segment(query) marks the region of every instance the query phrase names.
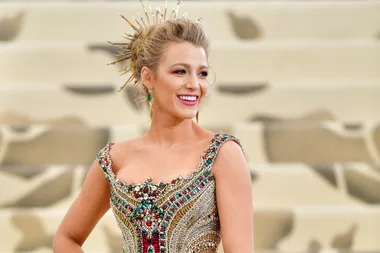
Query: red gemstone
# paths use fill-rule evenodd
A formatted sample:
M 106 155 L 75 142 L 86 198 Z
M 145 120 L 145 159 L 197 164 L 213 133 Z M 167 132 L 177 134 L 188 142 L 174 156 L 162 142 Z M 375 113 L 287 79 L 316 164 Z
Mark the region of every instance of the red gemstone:
M 174 208 L 170 208 L 170 211 L 173 212 L 174 212 Z
M 173 197 L 171 197 L 170 201 L 171 199 L 171 201 L 175 201 L 176 199 L 174 195 Z
M 152 215 L 153 213 L 153 211 L 151 210 L 149 210 L 149 214 Z
M 182 204 L 184 204 L 184 201 L 181 199 L 178 201 Z
M 203 159 L 206 159 L 207 157 L 207 155 L 202 156 Z
M 166 203 L 163 207 L 163 209 L 167 209 L 167 206 Z
M 152 223 L 149 219 L 146 223 L 146 224 L 149 228 L 152 224 Z
M 158 217 L 160 216 L 156 214 L 154 217 L 156 219 L 160 218 Z
M 145 187 L 143 190 L 144 193 L 147 193 L 148 191 L 147 187 L 146 189 Z
M 205 178 L 202 176 L 201 175 L 199 179 L 202 180 Z
M 143 218 L 141 216 L 138 216 L 137 218 L 140 222 Z
M 169 221 L 169 217 L 165 217 L 165 220 L 168 221 Z
M 173 179 L 171 183 L 173 184 L 177 183 L 176 182 L 175 178 L 174 181 Z
M 138 195 L 140 194 L 136 193 L 134 194 L 135 198 L 138 198 L 140 196 Z
M 200 184 L 199 187 L 202 188 L 204 187 L 203 184 Z
M 156 197 L 157 195 L 157 193 L 155 191 L 152 195 L 154 196 L 152 197 Z
M 181 193 L 186 194 L 187 194 L 187 191 L 185 190 Z

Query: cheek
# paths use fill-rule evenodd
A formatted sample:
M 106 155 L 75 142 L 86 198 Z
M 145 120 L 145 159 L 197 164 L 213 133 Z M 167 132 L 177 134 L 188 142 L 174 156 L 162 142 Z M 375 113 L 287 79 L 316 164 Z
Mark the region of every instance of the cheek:
M 177 90 L 177 86 L 176 83 L 173 82 L 173 80 L 167 79 L 162 79 L 161 81 L 160 79 L 160 83 L 159 87 L 156 88 L 156 101 L 161 107 L 165 107 L 167 105 L 171 105 L 172 103 Z
M 202 85 L 200 86 L 201 94 L 201 100 L 200 102 L 204 101 L 206 97 L 210 91 L 209 92 L 210 87 L 207 85 Z

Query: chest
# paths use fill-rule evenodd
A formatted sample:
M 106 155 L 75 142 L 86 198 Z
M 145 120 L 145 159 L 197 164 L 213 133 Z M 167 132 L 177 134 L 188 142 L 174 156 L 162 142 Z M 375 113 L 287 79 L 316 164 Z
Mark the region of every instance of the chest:
M 202 149 L 198 148 L 189 148 L 166 149 L 137 150 L 130 154 L 125 155 L 115 166 L 115 170 L 118 178 L 120 178 L 127 182 L 142 182 L 151 177 L 155 182 L 163 181 L 164 182 L 169 182 L 179 176 L 186 177 L 193 171 L 197 169 L 201 160 L 201 157 L 203 153 Z

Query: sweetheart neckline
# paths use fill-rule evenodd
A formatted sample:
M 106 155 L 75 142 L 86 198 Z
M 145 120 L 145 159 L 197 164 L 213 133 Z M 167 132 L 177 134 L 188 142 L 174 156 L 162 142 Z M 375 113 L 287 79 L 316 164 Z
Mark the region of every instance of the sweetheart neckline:
M 178 182 L 182 182 L 189 181 L 193 179 L 194 175 L 202 169 L 202 165 L 204 164 L 205 160 L 204 158 L 207 154 L 210 148 L 215 141 L 217 136 L 218 136 L 223 133 L 216 132 L 218 133 L 214 133 L 214 134 L 209 142 L 209 144 L 200 156 L 200 160 L 197 165 L 196 168 L 191 170 L 186 176 L 180 175 L 176 177 L 169 180 L 161 180 L 158 182 L 152 181 L 154 180 L 150 177 L 146 178 L 145 180 L 141 182 L 137 182 L 131 181 L 128 183 L 123 179 L 116 177 L 116 176 L 112 168 L 112 166 L 113 162 L 111 157 L 109 154 L 109 169 L 116 184 L 117 185 L 119 186 L 119 183 L 123 183 L 123 187 L 128 187 L 130 186 L 134 188 L 138 186 L 142 186 L 147 184 L 158 187 L 161 185 L 165 185 L 166 186 L 171 184 L 175 186 Z M 109 145 L 109 149 L 115 143 L 111 142 L 110 142 L 106 145 Z

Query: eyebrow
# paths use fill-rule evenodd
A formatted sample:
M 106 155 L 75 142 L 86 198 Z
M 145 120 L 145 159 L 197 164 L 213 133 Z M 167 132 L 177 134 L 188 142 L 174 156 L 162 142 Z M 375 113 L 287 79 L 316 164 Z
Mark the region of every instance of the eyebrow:
M 172 65 L 171 64 L 170 68 L 175 67 L 173 66 L 181 65 L 187 68 L 191 68 L 192 67 L 188 64 L 184 63 L 177 63 Z M 198 67 L 201 68 L 207 68 L 208 70 L 209 67 L 205 65 L 201 65 L 201 66 Z

